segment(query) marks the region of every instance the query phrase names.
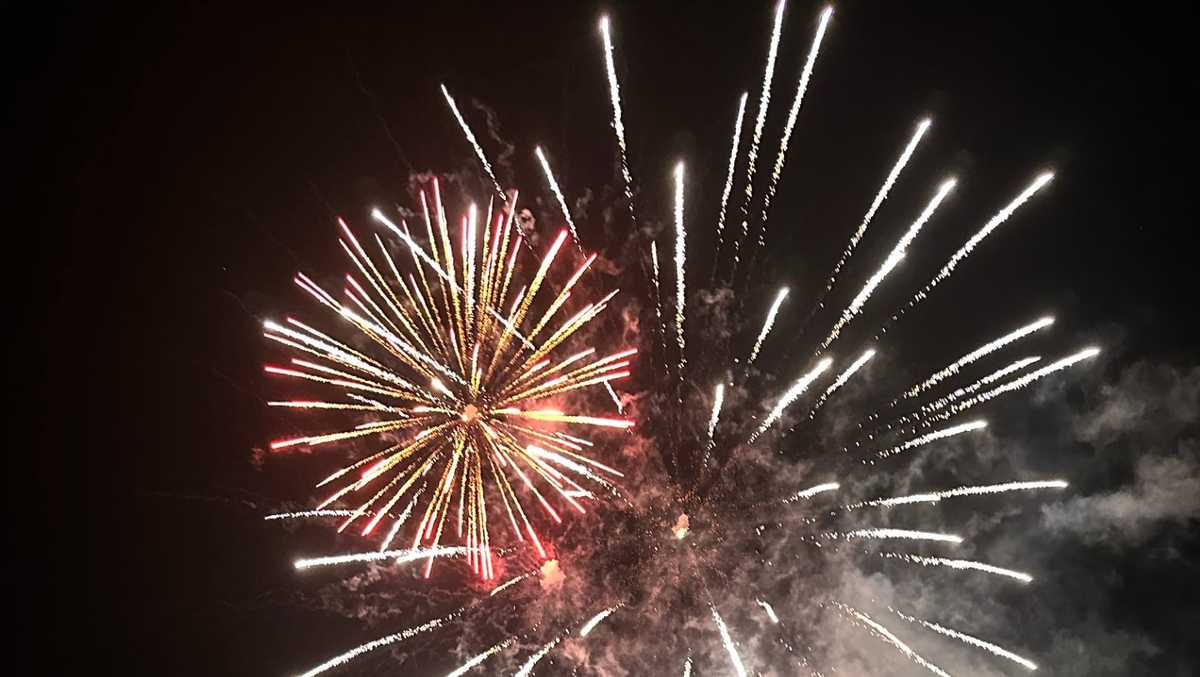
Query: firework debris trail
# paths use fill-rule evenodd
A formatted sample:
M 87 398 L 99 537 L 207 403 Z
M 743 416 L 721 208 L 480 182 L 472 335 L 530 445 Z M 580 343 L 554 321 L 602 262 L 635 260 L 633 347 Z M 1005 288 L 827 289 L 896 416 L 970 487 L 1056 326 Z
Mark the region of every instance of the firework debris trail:
M 941 184 L 938 190 L 922 212 L 896 244 L 879 269 L 869 279 L 859 293 L 844 310 L 827 337 L 822 342 L 818 352 L 823 352 L 837 338 L 844 327 L 856 316 L 860 313 L 862 308 L 885 278 L 890 274 L 906 255 L 909 246 L 923 227 L 929 220 L 956 184 L 956 179 L 948 179 Z
M 855 539 L 885 539 L 924 540 L 959 544 L 963 542 L 963 538 L 959 535 L 895 528 L 865 528 L 841 533 L 829 532 L 823 535 L 830 537 L 840 537 L 848 540 Z
M 750 366 L 756 359 L 767 336 L 772 329 L 781 306 L 790 291 L 787 287 L 782 287 L 778 292 L 768 312 L 761 330 L 757 337 L 751 352 L 747 361 L 747 366 Z
M 602 16 L 599 25 L 603 40 L 606 73 L 608 79 L 613 116 L 612 125 L 618 145 L 621 170 L 624 183 L 625 195 L 630 215 L 631 223 L 636 223 L 633 187 L 633 181 L 628 164 L 626 138 L 620 96 L 620 89 L 615 66 L 614 49 L 611 37 L 609 20 L 607 16 Z
M 664 356 L 663 364 L 664 372 L 669 372 L 665 358 L 667 334 L 663 307 L 660 278 L 660 266 L 656 242 L 651 241 L 650 246 L 652 273 L 651 281 L 655 298 L 655 309 L 661 342 L 661 346 Z
M 832 6 L 827 6 L 820 15 L 819 24 L 797 86 L 797 91 L 790 108 L 771 176 L 763 200 L 760 216 L 757 244 L 760 249 L 764 246 L 770 208 L 783 172 L 790 140 L 805 95 L 807 91 L 821 44 L 833 12 Z
M 908 615 L 889 607 L 897 616 L 911 623 L 918 624 L 939 634 L 955 639 L 972 646 L 983 649 L 992 654 L 1014 662 L 1032 671 L 1038 667 L 1034 662 L 994 644 L 943 626 Z
M 827 482 L 800 491 L 794 495 L 788 498 L 783 500 L 783 503 L 790 503 L 810 498 L 819 494 L 840 489 L 840 484 L 836 482 Z
M 954 569 L 978 571 L 1011 578 L 1026 583 L 1032 582 L 1033 577 L 1027 573 L 970 560 L 923 556 L 906 553 L 880 552 L 879 556 L 890 559 L 895 559 L 924 566 L 942 566 Z
M 536 146 L 534 151 L 542 168 L 550 188 L 557 201 L 566 221 L 573 240 L 578 248 L 582 253 L 582 245 L 568 205 L 547 159 L 540 146 Z
M 684 329 L 686 293 L 685 282 L 685 269 L 686 251 L 685 247 L 686 233 L 684 225 L 684 164 L 681 162 L 676 165 L 674 172 L 675 186 L 674 210 L 675 232 L 675 264 L 676 302 L 675 325 L 677 343 L 679 350 L 678 375 L 682 385 L 686 363 L 685 333 Z
M 876 340 L 888 331 L 890 327 L 904 315 L 925 299 L 936 286 L 951 276 L 958 264 L 964 259 L 993 231 L 1010 218 L 1015 211 L 1052 180 L 1055 175 L 1051 172 L 1042 172 L 1020 194 L 998 212 L 958 250 L 952 256 L 933 278 L 887 321 L 876 336 Z
M 996 494 L 1018 491 L 1029 491 L 1041 489 L 1064 489 L 1070 485 L 1066 480 L 1048 480 L 1018 481 L 988 485 L 967 486 L 946 490 L 895 497 L 874 499 L 847 505 L 842 509 L 851 510 L 866 507 L 887 507 L 917 503 L 936 503 L 944 499 L 965 496 L 976 496 Z
M 716 230 L 717 240 L 714 253 L 713 277 L 715 281 L 721 251 L 723 247 L 725 226 L 728 200 L 732 191 L 744 117 L 749 92 L 743 92 L 740 100 L 732 138 L 730 155 L 727 173 L 722 195 Z
M 748 162 L 741 213 L 741 234 L 733 240 L 734 247 L 731 280 L 735 274 L 740 260 L 740 248 L 743 241 L 747 239 L 749 231 L 750 209 L 759 148 L 771 97 L 771 87 L 781 34 L 783 16 L 786 4 L 786 0 L 779 0 L 776 9 L 763 80 L 754 127 L 748 152 Z
M 725 387 L 723 383 L 718 383 L 715 388 L 714 395 L 713 407 L 707 429 L 707 436 L 708 440 L 706 450 L 705 458 L 707 463 L 707 452 L 711 450 L 715 444 L 715 434 L 724 400 L 724 393 Z
M 729 656 L 730 661 L 738 677 L 747 677 L 747 673 L 734 641 L 724 621 L 718 612 L 715 605 L 710 602 L 710 608 L 713 620 L 720 634 L 725 649 Z

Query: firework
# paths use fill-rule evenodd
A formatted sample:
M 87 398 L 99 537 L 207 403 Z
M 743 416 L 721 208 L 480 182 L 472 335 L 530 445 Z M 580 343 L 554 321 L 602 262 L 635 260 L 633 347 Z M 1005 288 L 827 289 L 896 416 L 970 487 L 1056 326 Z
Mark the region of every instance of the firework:
M 656 241 L 634 240 L 651 299 L 622 309 L 640 323 L 653 322 L 657 363 L 641 371 L 629 397 L 642 425 L 577 409 L 575 393 L 602 386 L 621 410 L 612 382 L 632 376 L 635 348 L 610 349 L 595 320 L 613 303 L 614 293 L 586 303 L 581 281 L 597 257 L 588 255 L 560 284 L 555 267 L 582 245 L 568 203 L 541 147 L 533 152 L 567 226 L 536 254 L 513 221 L 516 197 L 505 196 L 479 143 L 444 85 L 441 93 L 502 203 L 466 210 L 453 232 L 437 184 L 419 197 L 423 234 L 377 210 L 372 215 L 399 243 L 375 235 L 366 246 L 340 221 L 341 245 L 353 264 L 340 297 L 301 273 L 295 283 L 338 319 L 340 329 L 323 332 L 293 318 L 264 324 L 268 338 L 296 352 L 290 364 L 266 367 L 269 374 L 333 394 L 269 403 L 323 421 L 338 415 L 352 419 L 343 426 L 276 440 L 274 450 L 352 445 L 357 457 L 318 484 L 330 493 L 310 509 L 273 513 L 265 520 L 330 519 L 359 538 L 381 538 L 366 548 L 294 560 L 296 569 L 422 565 L 427 578 L 434 560 L 471 583 L 446 593 L 468 599 L 425 616 L 434 620 L 369 641 L 314 668 L 309 675 L 340 667 L 360 655 L 423 634 L 459 626 L 472 630 L 451 675 L 463 675 L 487 661 L 506 661 L 507 672 L 527 676 L 559 655 L 568 660 L 601 647 L 617 673 L 764 673 L 783 660 L 822 675 L 811 619 L 780 591 L 795 588 L 814 603 L 809 610 L 866 631 L 918 666 L 943 677 L 948 673 L 894 633 L 845 596 L 857 554 L 911 573 L 934 567 L 1029 583 L 1032 574 L 979 561 L 903 551 L 909 549 L 951 550 L 974 536 L 923 528 L 929 505 L 960 497 L 1012 498 L 1012 493 L 1067 489 L 1064 479 L 953 482 L 952 488 L 885 495 L 875 486 L 889 479 L 872 467 L 918 456 L 913 451 L 987 427 L 983 420 L 963 421 L 958 415 L 1092 358 L 1099 349 L 1088 348 L 1033 369 L 1040 357 L 1020 357 L 980 378 L 967 372 L 1054 322 L 1049 316 L 1008 332 L 932 372 L 901 392 L 874 393 L 879 372 L 855 379 L 855 401 L 869 398 L 871 409 L 838 408 L 858 429 L 835 440 L 862 455 L 817 454 L 838 448 L 801 435 L 826 435 L 812 422 L 794 438 L 792 429 L 845 400 L 846 386 L 882 349 L 905 365 L 907 346 L 877 342 L 1053 177 L 1045 172 L 999 210 L 901 308 L 878 315 L 884 324 L 868 343 L 825 354 L 851 323 L 875 311 L 871 299 L 897 268 L 956 184 L 945 179 L 883 260 L 817 341 L 802 344 L 781 312 L 808 292 L 779 288 L 764 317 L 740 318 L 759 289 L 755 266 L 737 267 L 763 245 L 771 204 L 783 182 L 787 153 L 834 10 L 821 10 L 761 200 L 756 240 L 749 240 L 754 185 L 783 30 L 785 2 L 776 4 L 744 174 L 738 168 L 749 93 L 739 99 L 716 225 L 713 282 L 734 324 L 722 333 L 689 316 L 687 254 L 685 162 L 675 164 L 668 203 L 673 264 L 660 261 Z M 923 118 L 901 150 L 822 287 L 814 289 L 802 331 L 814 318 L 932 125 Z M 610 21 L 599 21 L 622 197 L 635 226 L 635 194 Z M 1033 661 L 972 635 L 893 610 L 914 627 L 1034 669 Z M 583 427 L 623 434 L 625 466 L 600 457 Z M 783 334 L 779 355 L 812 356 L 791 364 L 765 364 L 759 355 Z M 831 550 L 829 580 L 805 578 L 804 567 Z M 727 284 L 716 285 L 725 239 L 733 239 Z M 738 179 L 743 180 L 739 214 L 726 214 Z M 675 279 L 665 309 L 660 262 Z M 711 298 L 693 273 L 692 304 Z M 593 515 L 560 528 L 568 511 Z M 726 238 L 727 218 L 740 219 L 740 231 Z M 807 415 L 784 416 L 800 401 Z M 607 642 L 643 642 L 623 651 Z M 811 454 L 795 465 L 778 457 Z M 750 628 L 772 634 L 747 640 Z M 602 493 L 622 499 L 596 505 Z
M 347 274 L 346 303 L 338 300 L 304 275 L 296 283 L 374 344 L 375 357 L 290 318 L 285 326 L 268 321 L 265 336 L 320 361 L 293 359 L 292 368 L 268 367 L 268 373 L 321 383 L 349 398 L 362 390 L 383 399 L 368 405 L 336 400 L 271 402 L 277 406 L 371 412 L 373 420 L 338 431 L 277 440 L 272 449 L 317 445 L 367 437 L 387 438 L 389 445 L 341 469 L 321 483 L 342 483 L 316 509 L 357 496 L 363 498 L 340 525 L 339 532 L 362 518 L 362 535 L 369 535 L 411 491 L 413 500 L 431 487 L 410 546 L 432 563 L 435 556 L 464 555 L 476 573 L 487 579 L 493 576 L 493 548 L 489 517 L 495 500 L 503 506 L 515 538 L 544 553 L 527 508 L 532 498 L 555 523 L 564 507 L 584 512 L 580 500 L 592 496 L 579 482 L 608 484 L 584 465 L 616 472 L 581 453 L 583 448 L 550 426 L 630 427 L 630 421 L 561 411 L 545 404 L 555 396 L 626 377 L 634 349 L 599 357 L 591 348 L 563 357 L 557 353 L 576 333 L 604 310 L 612 294 L 563 318 L 568 297 L 595 257 L 588 257 L 556 295 L 539 294 L 565 239 L 564 230 L 548 248 L 529 283 L 516 291 L 518 247 L 513 237 L 512 209 L 497 214 L 492 225 L 480 225 L 473 206 L 462 219 L 460 241 L 452 242 L 439 189 L 434 183 L 432 216 L 426 196 L 421 195 L 431 249 L 427 251 L 411 237 L 406 223 L 398 227 L 378 211 L 375 217 L 403 236 L 417 273 L 402 276 L 390 251 L 380 239 L 376 256 L 369 255 L 349 227 L 341 221 L 341 244 L 366 284 Z M 297 561 L 297 567 L 420 556 L 386 551 Z M 462 547 L 439 548 L 449 528 Z M 404 524 L 416 504 L 411 504 L 394 522 Z

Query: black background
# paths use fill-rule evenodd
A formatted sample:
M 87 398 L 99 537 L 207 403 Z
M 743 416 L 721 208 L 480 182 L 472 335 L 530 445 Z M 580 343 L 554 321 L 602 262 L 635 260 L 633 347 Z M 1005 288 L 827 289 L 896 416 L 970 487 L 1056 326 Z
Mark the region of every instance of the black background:
M 338 10 L 177 2 L 167 7 L 58 6 L 10 15 L 7 167 L 19 209 L 9 222 L 10 298 L 25 308 L 18 348 L 10 348 L 10 391 L 34 411 L 9 422 L 32 442 L 10 441 L 7 582 L 32 609 L 35 622 L 15 631 L 47 643 L 40 663 L 50 673 L 70 654 L 97 668 L 149 674 L 277 674 L 307 665 L 360 638 L 352 623 L 290 607 L 289 536 L 260 527 L 258 509 L 301 495 L 285 467 L 267 478 L 250 461 L 273 431 L 262 407 L 260 317 L 299 305 L 288 280 L 295 269 L 335 271 L 332 214 L 364 222 L 369 206 L 402 200 L 409 170 L 452 171 L 473 161 L 436 87 L 446 81 L 479 130 L 483 115 L 467 103 L 473 96 L 493 107 L 515 148 L 516 181 L 541 191 L 531 145 L 546 144 L 569 196 L 612 179 L 612 149 L 596 16 L 612 10 L 635 175 L 642 183 L 644 213 L 664 219 L 669 166 L 686 157 L 697 214 L 714 214 L 737 94 L 748 88 L 756 100 L 770 14 L 767 4 L 719 9 L 684 3 L 645 6 L 367 3 Z M 886 167 L 920 115 L 935 115 L 934 128 L 891 215 L 891 233 L 947 171 L 957 171 L 963 184 L 945 220 L 958 226 L 926 255 L 924 271 L 944 258 L 976 223 L 1045 166 L 1060 172 L 1049 190 L 971 260 L 971 269 L 914 336 L 953 334 L 962 318 L 994 314 L 1004 326 L 1051 307 L 1076 335 L 1115 330 L 1122 356 L 1181 361 L 1195 358 L 1194 190 L 1196 79 L 1188 16 L 1156 5 L 1040 3 L 849 3 L 839 4 L 796 134 L 771 232 L 770 276 L 814 285 L 835 257 Z M 795 1 L 789 8 L 764 167 L 809 42 L 818 6 Z M 1146 616 L 1171 601 L 1152 580 L 1131 576 L 1119 595 L 1124 613 Z M 696 250 L 703 251 L 711 216 L 697 216 Z M 876 261 L 888 238 L 879 238 L 858 262 Z M 1169 644 L 1187 630 L 1149 628 Z M 602 239 L 599 226 L 583 224 L 584 241 Z

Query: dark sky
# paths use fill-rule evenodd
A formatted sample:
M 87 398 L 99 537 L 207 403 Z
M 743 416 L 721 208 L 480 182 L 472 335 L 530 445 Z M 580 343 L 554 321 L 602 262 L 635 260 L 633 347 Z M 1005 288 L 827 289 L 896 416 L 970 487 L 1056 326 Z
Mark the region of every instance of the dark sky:
M 737 95 L 758 88 L 771 10 L 765 2 L 720 11 L 687 3 L 624 4 L 367 3 L 334 11 L 196 3 L 110 9 L 83 3 L 10 16 L 9 172 L 32 221 L 12 220 L 9 255 L 20 271 L 9 295 L 32 299 L 20 334 L 33 345 L 9 362 L 32 368 L 34 412 L 10 426 L 33 429 L 32 446 L 10 448 L 9 505 L 20 528 L 9 532 L 9 555 L 51 546 L 50 553 L 7 561 L 9 584 L 36 607 L 33 638 L 56 638 L 41 659 L 50 673 L 65 652 L 129 674 L 277 674 L 303 666 L 363 637 L 351 622 L 297 609 L 289 534 L 261 528 L 261 511 L 302 495 L 298 471 L 259 472 L 251 461 L 276 423 L 262 411 L 260 318 L 301 304 L 288 280 L 296 269 L 337 272 L 332 214 L 363 223 L 370 205 L 406 201 L 410 171 L 455 171 L 474 162 L 436 88 L 445 81 L 478 129 L 485 127 L 479 101 L 496 111 L 504 138 L 516 145 L 508 179 L 541 192 L 531 146 L 544 143 L 570 196 L 611 181 L 613 150 L 596 18 L 606 8 L 614 18 L 634 173 L 640 180 L 646 220 L 667 220 L 668 170 L 678 157 L 689 161 L 696 251 L 707 251 Z M 935 266 L 992 210 L 1046 166 L 1060 172 L 1049 190 L 975 255 L 955 292 L 929 302 L 929 321 L 898 339 L 913 342 L 914 360 L 952 352 L 1049 309 L 1059 316 L 1065 342 L 1106 337 L 1114 351 L 1094 389 L 1140 360 L 1182 369 L 1197 363 L 1193 228 L 1197 137 L 1191 100 L 1197 93 L 1187 16 L 1159 6 L 944 2 L 890 3 L 840 3 L 798 125 L 771 230 L 772 254 L 761 277 L 811 291 L 825 274 L 917 117 L 933 114 L 935 126 L 887 220 L 892 233 L 942 176 L 955 171 L 963 184 L 944 220 L 951 233 L 911 256 L 905 266 Z M 1107 609 L 1173 655 L 1196 613 L 1161 585 L 1195 570 L 1196 523 L 1185 517 L 1173 533 L 1180 557 L 1154 568 L 1140 564 L 1138 550 L 1072 551 L 1075 557 L 1095 556 L 1118 584 L 1087 593 L 1115 601 Z M 773 158 L 777 131 L 807 49 L 818 5 L 793 1 L 788 15 L 764 157 Z M 889 238 L 864 243 L 859 265 L 879 259 Z M 581 223 L 584 241 L 606 245 L 599 223 Z M 1134 472 L 1126 462 L 1107 481 L 1120 487 Z M 1180 627 L 1154 620 L 1162 612 Z

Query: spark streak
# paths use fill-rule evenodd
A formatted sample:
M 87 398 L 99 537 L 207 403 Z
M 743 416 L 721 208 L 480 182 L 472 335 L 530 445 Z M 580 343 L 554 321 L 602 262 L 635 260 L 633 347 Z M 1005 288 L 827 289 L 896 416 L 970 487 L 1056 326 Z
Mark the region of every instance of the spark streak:
M 549 653 L 562 639 L 561 635 L 543 645 L 531 655 L 518 671 L 514 673 L 514 677 L 529 677 L 537 663 Z
M 675 323 L 677 342 L 680 354 L 678 367 L 680 379 L 682 379 L 686 361 L 684 324 L 686 292 L 685 287 L 685 259 L 684 198 L 684 164 L 680 161 L 674 170 L 675 184 L 674 214 L 675 220 L 675 262 L 676 306 Z
M 966 486 L 948 490 L 864 501 L 846 506 L 847 510 L 865 507 L 887 507 L 915 503 L 930 503 L 939 502 L 943 499 L 965 496 L 975 496 L 1005 493 L 1015 491 L 1027 491 L 1041 489 L 1062 489 L 1069 486 L 1068 482 L 1061 480 L 1042 480 L 1038 481 L 1021 481 L 979 486 Z
M 1026 573 L 970 560 L 923 556 L 905 553 L 882 552 L 880 556 L 891 559 L 896 559 L 925 566 L 943 566 L 954 569 L 963 570 L 973 570 L 1008 577 L 1028 584 L 1033 580 L 1032 576 Z
M 765 611 L 772 623 L 777 624 L 780 622 L 772 606 L 766 601 L 760 599 L 755 602 Z
M 824 358 L 810 371 L 799 378 L 779 400 L 763 423 L 750 438 L 749 442 L 753 442 L 781 417 L 785 408 L 801 395 L 818 377 L 832 365 L 832 359 Z
M 1032 671 L 1037 670 L 1038 666 L 1033 662 L 1019 655 L 1005 649 L 997 645 L 949 628 L 905 614 L 895 609 L 890 609 L 897 615 L 907 621 L 918 624 L 945 636 L 955 639 L 972 646 L 983 649 L 995 655 L 1017 663 Z
M 880 335 L 886 332 L 888 327 L 926 298 L 935 287 L 950 276 L 960 262 L 964 259 L 994 230 L 1010 218 L 1013 213 L 1037 192 L 1052 180 L 1055 175 L 1051 172 L 1044 172 L 1036 177 L 1019 195 L 998 212 L 957 251 L 951 257 L 939 272 L 920 290 L 914 294 L 907 304 L 891 317 L 888 324 L 881 330 Z
M 747 677 L 747 673 L 742 661 L 738 653 L 734 642 L 725 623 L 717 611 L 715 605 L 710 605 L 712 616 L 721 636 L 722 642 L 730 658 L 730 661 L 738 677 Z
M 925 434 L 877 453 L 878 458 L 886 458 L 934 441 L 981 429 L 987 426 L 986 421 L 977 420 Z
M 781 34 L 782 20 L 786 3 L 785 0 L 779 0 L 776 9 L 762 86 L 755 120 L 755 124 L 748 153 L 747 175 L 741 211 L 742 219 L 740 237 L 734 239 L 734 253 L 733 268 L 735 272 L 740 260 L 740 243 L 747 238 L 749 230 L 750 206 L 753 195 L 753 187 L 759 147 L 771 97 L 771 87 Z
M 842 329 L 857 315 L 878 286 L 905 256 L 908 247 L 922 228 L 956 184 L 955 179 L 949 179 L 941 184 L 937 192 L 916 220 L 899 240 L 881 266 L 870 278 L 856 297 L 852 300 L 821 345 L 820 350 L 825 350 L 839 336 Z
M 708 450 L 714 446 L 714 439 L 715 431 L 717 427 L 724 399 L 724 384 L 720 383 L 715 387 L 713 407 L 707 430 L 708 444 Z
M 784 169 L 790 139 L 806 92 L 808 88 L 820 47 L 833 11 L 832 6 L 827 6 L 821 13 L 818 27 L 798 83 L 796 94 L 791 105 L 767 190 L 764 196 L 760 219 L 761 224 L 758 234 L 758 247 L 764 247 L 769 211 Z
M 496 191 L 501 200 L 506 200 L 507 197 L 477 139 L 459 110 L 454 99 L 444 84 L 440 85 L 443 94 L 454 116 L 458 122 L 466 138 L 473 148 L 485 171 L 493 183 Z
M 344 665 L 353 659 L 378 648 L 402 641 L 439 627 L 461 614 L 462 608 L 448 615 L 409 629 L 371 641 L 332 658 L 321 664 L 303 673 L 298 677 L 312 677 L 336 667 Z
M 494 645 L 488 649 L 474 656 L 452 672 L 448 673 L 446 677 L 460 677 L 475 667 L 483 663 L 486 659 L 510 646 L 514 643 L 514 639 L 508 638 Z
M 830 482 L 817 485 L 799 492 L 782 502 L 789 503 L 804 499 L 810 498 L 818 494 L 836 490 L 840 488 L 840 484 L 836 482 Z
M 606 72 L 608 78 L 613 115 L 612 125 L 618 144 L 622 176 L 624 181 L 625 189 L 625 195 L 630 213 L 631 220 L 636 222 L 634 206 L 633 181 L 628 165 L 627 150 L 620 96 L 620 90 L 615 67 L 613 45 L 610 33 L 609 20 L 607 16 L 602 16 L 599 25 L 603 40 Z
M 590 619 L 580 628 L 579 635 L 585 637 L 600 623 L 613 613 L 624 606 L 622 603 L 608 608 L 598 613 Z
M 951 677 L 946 672 L 923 657 L 889 630 L 866 614 L 845 604 L 836 603 L 836 606 L 869 628 L 875 636 L 890 644 L 915 663 L 941 677 Z
M 721 204 L 716 228 L 717 242 L 715 249 L 716 261 L 719 261 L 719 255 L 723 245 L 727 205 L 733 185 L 737 157 L 747 100 L 749 92 L 743 92 L 740 100 L 733 133 L 728 170 L 721 199 Z M 716 271 L 716 263 L 714 263 L 714 276 Z
M 963 538 L 957 535 L 923 531 L 891 528 L 868 528 L 850 531 L 840 534 L 847 539 L 890 539 L 925 540 L 958 544 L 962 543 Z
M 426 558 L 455 556 L 467 554 L 470 548 L 462 547 L 435 547 L 422 550 L 412 550 L 408 549 L 354 553 L 296 560 L 293 566 L 299 570 L 313 567 L 385 560 L 392 560 L 396 563 L 406 563 Z
M 747 362 L 748 366 L 752 364 L 756 358 L 766 338 L 773 326 L 780 308 L 790 290 L 786 287 L 782 287 L 778 292 L 768 312 L 762 328 L 755 342 Z
M 540 146 L 535 147 L 535 153 L 543 170 L 550 188 L 556 199 L 567 223 L 572 237 L 577 247 L 581 246 L 579 236 L 568 206 L 557 181 L 554 176 L 549 163 Z
M 863 366 L 875 356 L 876 352 L 874 349 L 868 349 L 857 358 L 850 366 L 846 368 L 822 394 L 815 403 L 810 412 L 809 419 L 814 418 L 817 412 L 829 398 L 833 394 L 847 383 L 852 376 Z
M 925 380 L 906 391 L 902 397 L 906 399 L 916 396 L 932 387 L 943 380 L 956 374 L 964 367 L 1018 340 L 1054 324 L 1054 317 L 1044 317 L 991 341 L 968 353 L 946 367 L 932 374 Z

